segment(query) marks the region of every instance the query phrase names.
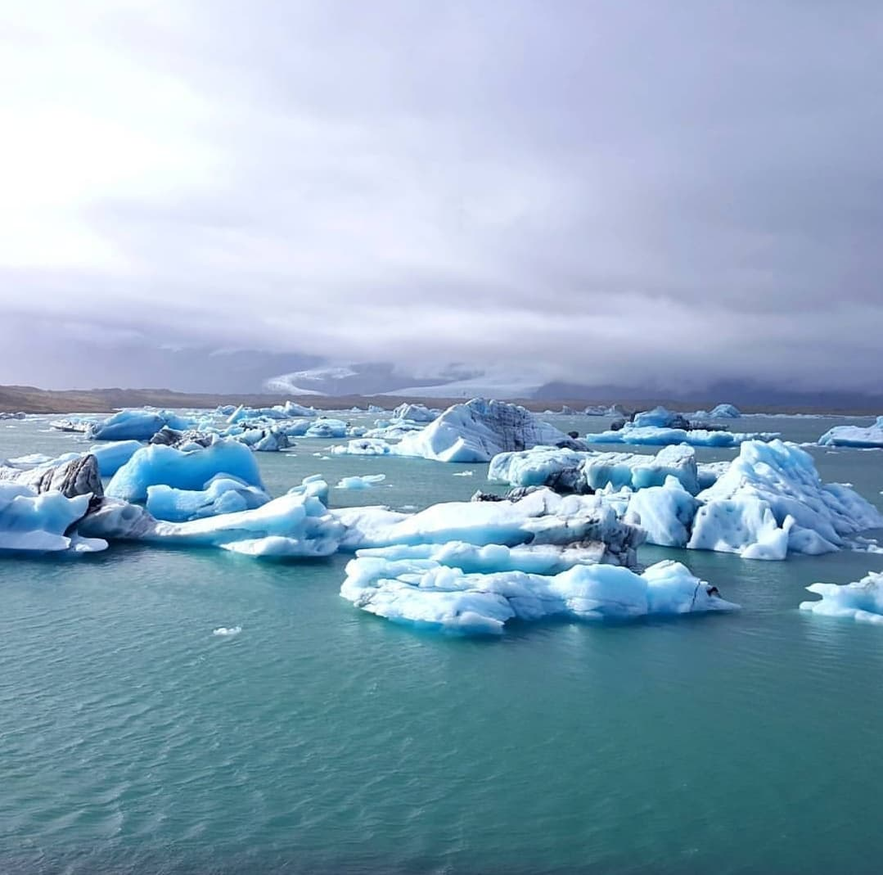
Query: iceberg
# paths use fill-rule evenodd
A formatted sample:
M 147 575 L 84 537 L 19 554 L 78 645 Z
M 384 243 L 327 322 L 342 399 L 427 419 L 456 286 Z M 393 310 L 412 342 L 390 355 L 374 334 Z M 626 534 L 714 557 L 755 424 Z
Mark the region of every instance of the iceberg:
M 104 499 L 100 507 L 87 515 L 77 526 L 81 535 L 109 540 L 121 539 L 160 543 L 174 546 L 215 547 L 254 557 L 325 557 L 337 551 L 345 527 L 331 515 L 320 500 L 307 492 L 285 494 L 257 508 L 182 522 L 157 521 L 144 507 L 120 500 Z
M 547 486 L 557 492 L 585 493 L 612 486 L 616 489 L 626 486 L 635 490 L 664 484 L 668 476 L 675 476 L 692 495 L 700 490 L 699 467 L 696 463 L 694 449 L 685 445 L 674 445 L 663 448 L 654 456 L 642 454 L 585 452 L 545 447 L 537 447 L 527 451 L 499 454 L 490 461 L 488 480 L 504 482 L 516 487 Z M 707 472 L 704 478 L 707 486 L 716 478 Z
M 399 558 L 395 549 L 388 555 L 376 552 L 371 555 L 358 554 L 347 566 L 341 596 L 363 610 L 396 622 L 462 635 L 500 635 L 509 621 L 536 621 L 555 616 L 584 621 L 629 620 L 652 615 L 666 615 L 735 610 L 737 606 L 720 598 L 716 588 L 693 576 L 681 563 L 661 562 L 638 574 L 624 567 L 579 564 L 557 574 L 545 575 L 516 570 L 497 572 L 466 572 L 440 551 L 431 558 Z
M 860 448 L 883 448 L 883 415 L 876 419 L 875 424 L 867 427 L 851 426 L 837 426 L 832 428 L 820 437 L 818 443 L 822 446 Z
M 741 411 L 733 405 L 725 403 L 716 405 L 711 411 L 698 410 L 687 416 L 692 421 L 716 420 L 741 418 Z
M 463 462 L 467 463 L 488 462 L 495 455 L 502 452 L 528 449 L 539 444 L 579 449 L 584 447 L 557 429 L 539 420 L 528 410 L 520 406 L 504 402 L 479 398 L 449 408 L 423 430 L 405 436 L 393 451 L 398 455 L 420 457 L 446 462 Z
M 331 447 L 330 451 L 332 455 L 356 455 L 379 456 L 389 455 L 393 454 L 393 446 L 385 441 L 380 439 L 364 438 L 365 439 L 351 440 L 345 445 L 336 445 Z
M 32 489 L 36 493 L 60 492 L 66 499 L 84 495 L 102 496 L 103 490 L 98 463 L 96 456 L 89 454 L 84 455 L 76 454 L 71 458 L 64 460 L 52 460 L 47 464 L 30 467 L 22 467 L 6 466 L 0 467 L 0 483 L 11 483 Z
M 126 440 L 147 441 L 165 426 L 182 430 L 193 426 L 193 421 L 168 410 L 136 409 L 125 409 L 101 421 L 90 423 L 86 433 L 91 440 L 118 441 Z
M 141 448 L 115 474 L 108 485 L 106 492 L 108 496 L 131 501 L 146 501 L 148 486 L 165 485 L 185 490 L 201 490 L 212 477 L 219 474 L 226 474 L 237 478 L 248 485 L 263 488 L 259 470 L 253 454 L 248 447 L 231 439 L 218 441 L 207 447 L 184 451 L 169 446 L 153 445 Z
M 249 420 L 284 420 L 299 417 L 316 417 L 317 411 L 313 408 L 309 408 L 289 401 L 282 405 L 276 405 L 269 407 L 254 408 L 241 405 L 234 410 L 228 417 L 226 421 L 230 425 Z
M 342 420 L 327 418 L 321 418 L 310 426 L 305 433 L 306 437 L 317 438 L 340 438 L 347 437 L 350 426 Z
M 101 477 L 111 477 L 125 464 L 130 460 L 133 454 L 143 447 L 142 443 L 136 440 L 124 440 L 90 447 L 89 454 L 96 457 Z
M 435 420 L 442 412 L 438 409 L 430 409 L 422 404 L 415 404 L 403 403 L 394 409 L 391 416 L 391 421 L 408 421 L 416 423 L 429 423 Z
M 352 551 L 367 548 L 435 544 L 457 541 L 477 546 L 502 545 L 506 547 L 551 545 L 560 548 L 578 547 L 594 551 L 595 562 L 636 567 L 636 549 L 644 540 L 644 531 L 620 521 L 612 508 L 603 506 L 600 497 L 574 495 L 562 496 L 545 489 L 539 489 L 519 499 L 482 502 L 448 502 L 436 504 L 414 514 L 396 512 L 384 507 L 351 507 L 332 511 L 333 516 L 347 527 L 341 542 L 341 550 Z
M 108 543 L 99 539 L 90 539 L 68 534 L 71 528 L 87 514 L 92 496 L 86 493 L 69 498 L 59 491 L 50 491 L 41 494 L 29 486 L 17 483 L 0 482 L 0 552 L 64 552 L 77 553 L 96 552 L 106 548 Z
M 848 618 L 861 622 L 883 625 L 883 573 L 871 572 L 860 581 L 842 585 L 826 583 L 815 583 L 807 587 L 808 591 L 821 596 L 821 600 L 805 601 L 800 604 L 800 609 L 821 615 Z
M 386 480 L 386 474 L 381 474 L 344 477 L 337 484 L 336 488 L 340 489 L 355 490 L 360 490 L 372 488 L 376 484 Z
M 670 428 L 662 427 L 636 427 L 626 424 L 623 428 L 585 435 L 585 441 L 590 444 L 608 444 L 612 443 L 657 446 L 685 443 L 694 446 L 721 447 L 735 447 L 747 441 L 769 441 L 780 437 L 780 433 L 737 433 L 719 430 Z
M 653 427 L 683 429 L 689 429 L 689 422 L 683 414 L 670 411 L 660 405 L 651 410 L 635 413 L 632 422 L 626 427 L 640 428 Z
M 272 428 L 250 428 L 232 437 L 239 442 L 244 444 L 257 452 L 277 452 L 281 450 L 290 448 L 293 444 L 284 430 L 271 427 Z
M 218 475 L 206 483 L 204 490 L 183 490 L 160 484 L 147 487 L 146 509 L 155 519 L 173 522 L 180 522 L 212 516 L 254 509 L 270 502 L 270 497 L 264 490 L 232 477 Z
M 823 484 L 810 455 L 795 445 L 776 440 L 769 443 L 751 442 L 743 444 L 739 455 L 713 486 L 699 493 L 697 497 L 702 503 L 696 514 L 688 547 L 738 553 L 745 558 L 784 559 L 788 551 L 815 554 L 834 551 L 844 546 L 844 537 L 871 528 L 883 526 L 883 515 L 855 491 L 840 484 Z
M 659 546 L 684 547 L 689 539 L 690 531 L 699 503 L 676 477 L 669 475 L 662 486 L 654 486 L 640 489 L 630 495 L 624 519 L 627 523 L 641 527 L 646 533 L 648 542 Z

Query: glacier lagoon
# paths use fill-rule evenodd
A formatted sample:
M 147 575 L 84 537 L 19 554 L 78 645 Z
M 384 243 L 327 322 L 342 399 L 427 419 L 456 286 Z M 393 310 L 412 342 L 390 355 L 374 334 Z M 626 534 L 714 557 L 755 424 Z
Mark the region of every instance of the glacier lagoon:
M 743 610 L 722 615 L 598 625 L 556 621 L 515 625 L 498 641 L 453 639 L 400 627 L 360 612 L 338 595 L 348 554 L 283 565 L 225 553 L 115 543 L 104 553 L 75 558 L 0 558 L 4 605 L 0 643 L 1 860 L 3 871 L 97 871 L 130 867 L 194 871 L 417 872 L 655 871 L 662 872 L 874 871 L 883 847 L 875 814 L 883 751 L 876 725 L 883 697 L 876 679 L 883 659 L 883 629 L 799 610 L 812 582 L 847 583 L 883 569 L 883 554 L 850 552 L 757 563 L 731 555 L 641 546 L 642 563 L 680 560 Z M 476 489 L 505 491 L 485 481 L 487 465 L 453 465 L 400 457 L 329 456 L 328 441 L 299 437 L 293 452 L 258 456 L 263 482 L 274 496 L 318 472 L 332 485 L 352 476 L 387 475 L 369 491 L 331 489 L 332 508 L 382 502 L 398 509 L 469 497 Z M 824 482 L 849 482 L 879 508 L 883 502 L 882 452 L 809 447 Z M 0 458 L 39 452 L 52 456 L 86 447 L 32 419 L 0 424 Z M 809 443 L 842 420 L 756 417 L 749 428 Z M 605 431 L 609 418 L 556 416 L 549 421 L 563 431 Z M 736 450 L 698 449 L 700 462 L 732 458 Z M 346 419 L 369 427 L 375 417 L 348 413 Z

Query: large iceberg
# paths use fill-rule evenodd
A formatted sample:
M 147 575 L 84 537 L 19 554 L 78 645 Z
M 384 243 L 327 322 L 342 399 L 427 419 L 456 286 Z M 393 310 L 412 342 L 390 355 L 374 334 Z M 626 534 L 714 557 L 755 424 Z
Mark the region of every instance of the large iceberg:
M 430 558 L 402 558 L 397 547 L 387 552 L 373 550 L 371 555 L 359 555 L 348 564 L 340 595 L 367 612 L 398 622 L 456 634 L 477 635 L 499 635 L 510 620 L 533 621 L 555 616 L 588 621 L 633 619 L 654 614 L 671 615 L 736 609 L 735 605 L 720 598 L 715 589 L 692 575 L 681 563 L 661 562 L 638 574 L 626 568 L 607 565 L 577 565 L 552 576 L 511 569 L 519 561 L 505 555 L 507 570 L 494 573 L 469 573 L 458 566 L 458 556 L 437 552 Z
M 723 403 L 717 405 L 710 411 L 698 410 L 688 415 L 688 418 L 692 421 L 696 421 L 730 419 L 740 418 L 742 416 L 741 411 L 732 404 Z
M 495 455 L 502 452 L 528 449 L 539 444 L 580 449 L 581 445 L 554 427 L 539 420 L 524 407 L 504 402 L 478 398 L 463 404 L 453 405 L 421 431 L 406 435 L 394 449 L 397 455 L 421 457 L 446 462 L 488 462 Z
M 883 415 L 876 419 L 875 424 L 867 427 L 851 426 L 837 426 L 832 428 L 819 438 L 818 445 L 838 447 L 867 448 L 883 448 Z
M 132 440 L 141 441 L 148 440 L 165 426 L 175 429 L 185 429 L 194 425 L 193 420 L 167 410 L 137 409 L 126 409 L 98 422 L 89 424 L 87 435 L 91 440 L 112 441 Z
M 70 498 L 55 490 L 40 494 L 30 486 L 8 482 L 0 482 L 0 551 L 25 552 L 93 552 L 107 548 L 104 540 L 84 538 L 71 533 L 71 528 L 87 514 L 92 496 L 87 493 Z
M 117 539 L 146 541 L 178 546 L 213 546 L 234 552 L 256 557 L 320 557 L 330 555 L 337 551 L 345 527 L 331 515 L 321 501 L 308 491 L 288 493 L 257 508 L 182 522 L 157 521 L 143 506 L 106 498 L 101 506 L 80 522 L 78 529 L 82 535 L 109 540 Z
M 823 583 L 815 583 L 807 587 L 808 591 L 821 596 L 821 600 L 807 601 L 800 603 L 800 609 L 822 615 L 849 618 L 861 622 L 883 625 L 883 573 L 871 572 L 860 581 L 842 585 Z
M 626 444 L 660 446 L 685 443 L 694 446 L 721 447 L 735 447 L 747 441 L 768 441 L 780 437 L 779 433 L 758 432 L 754 433 L 739 433 L 720 430 L 671 428 L 654 426 L 638 427 L 627 424 L 622 429 L 586 434 L 585 441 L 590 444 Z
M 259 470 L 253 454 L 246 446 L 233 440 L 220 440 L 209 446 L 188 451 L 182 451 L 169 446 L 154 445 L 141 448 L 115 474 L 108 485 L 106 492 L 108 496 L 131 501 L 146 501 L 148 487 L 160 484 L 186 490 L 201 490 L 210 479 L 219 474 L 231 475 L 251 486 L 263 488 Z

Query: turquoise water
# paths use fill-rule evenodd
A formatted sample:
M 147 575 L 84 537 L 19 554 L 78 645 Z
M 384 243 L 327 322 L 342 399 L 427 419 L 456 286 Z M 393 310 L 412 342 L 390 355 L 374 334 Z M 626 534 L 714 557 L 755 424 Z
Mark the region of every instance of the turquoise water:
M 818 580 L 844 583 L 883 568 L 883 556 L 851 553 L 766 564 L 715 554 L 642 547 L 641 560 L 678 557 L 745 609 L 737 614 L 603 626 L 555 622 L 517 626 L 497 641 L 464 640 L 411 631 L 358 611 L 337 595 L 347 557 L 295 564 L 265 563 L 222 552 L 113 546 L 107 553 L 73 559 L 0 559 L 0 872 L 330 872 L 657 872 L 662 873 L 877 872 L 883 851 L 878 792 L 883 780 L 883 742 L 878 727 L 883 701 L 883 629 L 798 612 L 804 586 Z M 327 442 L 301 440 L 295 454 L 259 456 L 268 486 L 278 492 L 317 470 L 329 477 L 384 472 L 390 485 L 363 492 L 332 491 L 332 504 L 385 502 L 397 507 L 465 497 L 486 485 L 483 466 L 453 466 L 403 459 L 317 458 Z M 883 452 L 813 450 L 824 480 L 848 481 L 881 506 Z M 0 457 L 77 448 L 71 436 L 44 432 L 45 422 L 0 425 Z M 741 421 L 750 430 L 780 430 L 799 441 L 818 438 L 830 421 L 749 419 Z M 556 424 L 600 431 L 608 420 L 556 417 Z M 214 627 L 241 625 L 237 637 L 215 638 Z M 700 451 L 701 458 L 730 458 L 733 451 Z

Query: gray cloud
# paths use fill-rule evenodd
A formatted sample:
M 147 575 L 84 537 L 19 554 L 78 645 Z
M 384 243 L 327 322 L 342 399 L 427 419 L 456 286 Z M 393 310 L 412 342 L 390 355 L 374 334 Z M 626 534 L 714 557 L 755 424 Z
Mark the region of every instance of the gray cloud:
M 78 324 L 77 349 L 101 344 L 130 380 L 149 385 L 157 359 L 135 354 L 142 348 L 262 350 L 253 363 L 276 369 L 286 361 L 389 361 L 413 373 L 452 362 L 535 371 L 549 381 L 670 387 L 739 379 L 803 388 L 876 389 L 883 358 L 883 245 L 883 102 L 883 9 L 873 3 L 599 2 L 317 3 L 173 3 L 126 7 L 110 3 L 50 4 L 0 14 L 5 130 L 13 131 L 0 177 L 8 194 L 0 210 L 0 341 L 8 352 L 24 327 L 63 339 Z M 6 353 L 1 381 L 61 383 L 95 377 L 60 354 L 39 363 Z M 212 362 L 216 380 L 228 374 Z

